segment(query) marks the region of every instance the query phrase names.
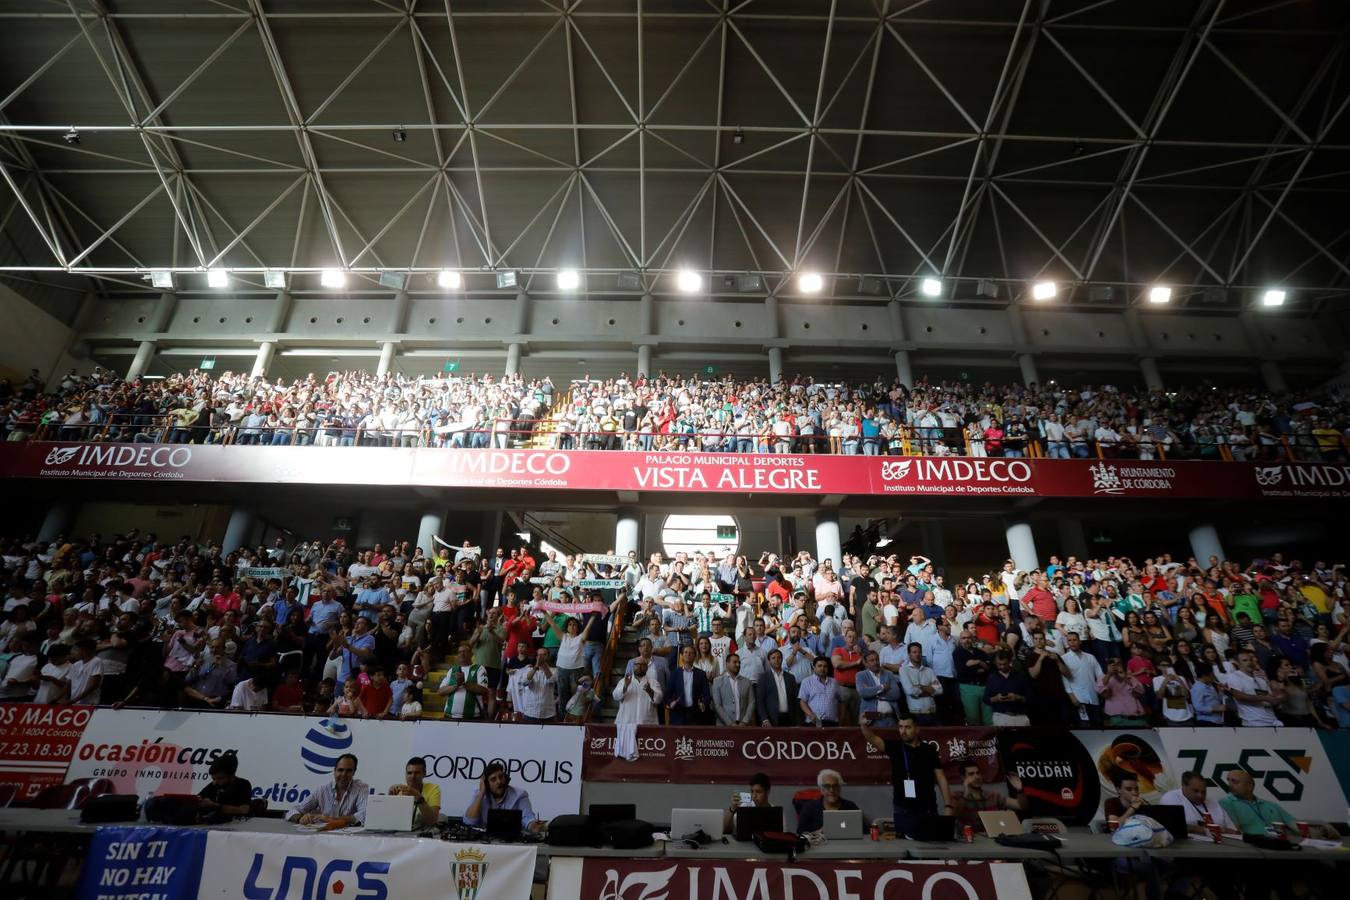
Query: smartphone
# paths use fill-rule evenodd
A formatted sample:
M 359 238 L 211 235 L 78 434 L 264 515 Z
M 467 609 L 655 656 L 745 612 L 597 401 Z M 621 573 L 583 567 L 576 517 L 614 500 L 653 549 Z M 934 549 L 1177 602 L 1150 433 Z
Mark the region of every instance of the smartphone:
M 743 791 L 739 793 L 739 802 L 741 806 L 749 806 L 753 805 L 753 799 L 750 792 Z

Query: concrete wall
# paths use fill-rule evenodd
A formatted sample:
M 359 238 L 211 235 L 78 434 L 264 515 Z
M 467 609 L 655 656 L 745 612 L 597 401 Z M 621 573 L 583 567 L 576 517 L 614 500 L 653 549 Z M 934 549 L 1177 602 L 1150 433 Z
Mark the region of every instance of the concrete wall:
M 5 285 L 0 283 L 0 307 L 3 311 L 6 334 L 11 338 L 0 343 L 0 377 L 20 381 L 28 377 L 31 370 L 36 368 L 46 381 L 63 374 L 75 363 L 66 356 L 75 335 L 70 328 Z

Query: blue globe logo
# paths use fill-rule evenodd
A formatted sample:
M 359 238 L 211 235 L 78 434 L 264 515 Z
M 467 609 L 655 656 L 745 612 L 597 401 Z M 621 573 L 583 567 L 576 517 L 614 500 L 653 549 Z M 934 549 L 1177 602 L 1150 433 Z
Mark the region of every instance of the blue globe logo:
M 342 754 L 349 751 L 353 742 L 353 737 L 348 725 L 342 721 L 325 718 L 321 720 L 305 734 L 300 753 L 305 768 L 310 772 L 316 774 L 327 774 L 331 772 Z

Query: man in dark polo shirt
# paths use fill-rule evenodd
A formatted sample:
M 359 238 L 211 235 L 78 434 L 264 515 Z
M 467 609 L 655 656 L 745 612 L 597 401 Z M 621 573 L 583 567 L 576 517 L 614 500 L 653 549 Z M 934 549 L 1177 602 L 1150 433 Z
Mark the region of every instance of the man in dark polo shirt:
M 237 777 L 238 757 L 232 752 L 220 755 L 209 767 L 210 782 L 198 793 L 204 808 L 230 816 L 246 816 L 250 814 L 252 795 L 252 787 L 250 781 Z
M 886 754 L 892 764 L 893 814 L 897 835 L 912 836 L 918 832 L 920 823 L 925 818 L 940 814 L 953 815 L 951 792 L 935 748 L 919 741 L 919 729 L 914 717 L 904 713 L 899 720 L 899 740 L 888 740 L 872 731 L 868 716 L 864 716 L 861 723 L 862 735 L 872 746 Z M 936 793 L 941 792 L 943 808 L 939 811 Z

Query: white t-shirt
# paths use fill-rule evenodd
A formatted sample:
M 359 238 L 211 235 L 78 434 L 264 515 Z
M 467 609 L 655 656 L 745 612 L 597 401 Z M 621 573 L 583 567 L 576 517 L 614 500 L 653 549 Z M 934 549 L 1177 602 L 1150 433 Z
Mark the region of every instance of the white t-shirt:
M 245 679 L 235 686 L 228 709 L 249 710 L 260 710 L 266 707 L 268 700 L 267 690 L 263 688 L 255 690 L 250 687 L 252 679 Z
M 55 702 L 65 694 L 65 687 L 44 680 L 39 686 L 34 702 L 41 704 Z M 67 679 L 69 675 L 71 664 L 67 662 L 60 665 L 49 663 L 42 667 L 41 674 L 48 677 L 63 679 Z
M 69 696 L 72 702 L 87 690 L 92 679 L 103 675 L 105 671 L 104 661 L 97 657 L 92 659 L 73 662 L 70 667 L 70 692 Z M 77 701 L 82 705 L 96 705 L 100 704 L 101 687 Z
M 1271 707 L 1234 698 L 1242 725 L 1252 727 L 1275 727 L 1283 724 L 1274 713 Z M 1251 675 L 1238 670 L 1228 674 L 1224 681 L 1230 689 L 1247 694 L 1270 694 L 1270 687 L 1267 679 L 1263 674 Z

